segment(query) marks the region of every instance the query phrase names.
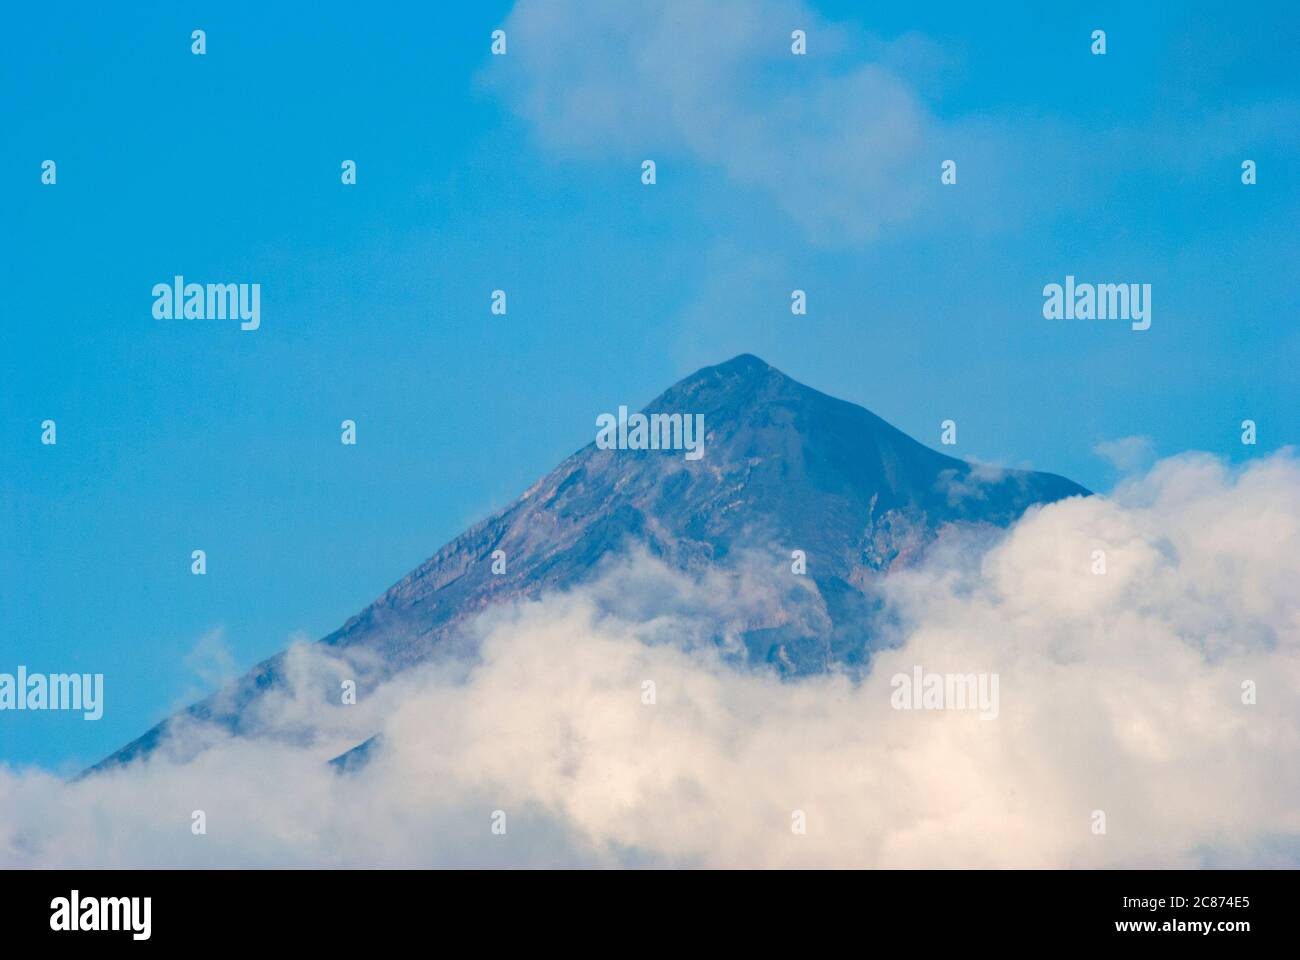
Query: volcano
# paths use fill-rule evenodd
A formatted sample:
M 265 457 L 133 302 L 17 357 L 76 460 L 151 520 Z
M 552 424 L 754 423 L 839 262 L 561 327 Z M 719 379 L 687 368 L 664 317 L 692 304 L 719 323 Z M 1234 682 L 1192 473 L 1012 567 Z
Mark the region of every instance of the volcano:
M 1089 492 L 1061 476 L 1041 472 L 995 469 L 943 455 L 917 442 L 862 407 L 826 395 L 793 380 L 751 354 L 694 372 L 647 405 L 642 412 L 703 418 L 703 454 L 694 460 L 670 449 L 604 449 L 594 441 L 565 460 L 503 510 L 468 529 L 319 643 L 354 661 L 367 680 L 379 680 L 436 657 L 451 645 L 459 627 L 490 606 L 574 588 L 593 578 L 603 561 L 635 548 L 687 573 L 731 565 L 758 555 L 790 572 L 800 555 L 806 571 L 797 591 L 743 631 L 744 660 L 792 677 L 842 667 L 864 669 L 873 651 L 873 584 L 892 569 L 914 562 L 952 524 L 1004 528 L 1033 506 Z M 252 701 L 284 681 L 284 652 L 257 665 L 230 688 L 159 724 L 97 765 L 92 771 L 128 763 L 155 750 L 178 717 L 214 723 L 240 735 Z

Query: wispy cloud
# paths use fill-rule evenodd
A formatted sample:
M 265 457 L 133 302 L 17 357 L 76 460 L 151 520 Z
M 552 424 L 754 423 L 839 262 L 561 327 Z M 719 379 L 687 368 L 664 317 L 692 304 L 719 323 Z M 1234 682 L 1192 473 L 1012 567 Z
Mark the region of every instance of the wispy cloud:
M 1132 175 L 1234 177 L 1241 150 L 1286 145 L 1298 107 L 1287 97 L 1156 114 L 1140 123 L 1083 121 L 1069 113 L 1009 107 L 960 115 L 941 114 L 935 107 L 953 77 L 954 53 L 915 31 L 884 39 L 848 22 L 830 20 L 799 0 L 754 0 L 708 3 L 697 0 L 520 0 L 504 23 L 510 42 L 508 56 L 491 59 L 479 79 L 521 117 L 545 151 L 574 161 L 622 161 L 632 173 L 643 158 L 656 159 L 668 179 L 675 168 L 719 170 L 740 197 L 762 197 L 799 225 L 802 239 L 825 245 L 856 245 L 904 223 L 979 235 L 1052 219 L 1065 210 L 1086 211 L 1131 188 Z M 940 163 L 958 160 L 960 191 L 940 187 Z M 791 31 L 807 33 L 807 56 L 791 55 Z
M 484 77 L 528 120 L 544 147 L 566 156 L 612 155 L 630 159 L 677 157 L 721 169 L 738 186 L 765 194 L 818 240 L 849 241 L 870 237 L 882 226 L 906 218 L 926 195 L 922 182 L 937 181 L 938 158 L 926 154 L 935 139 L 936 122 L 914 89 L 891 65 L 926 63 L 924 39 L 912 35 L 893 43 L 852 36 L 799 3 L 777 0 L 711 5 L 685 0 L 583 4 L 565 1 L 518 4 L 506 22 L 511 52 Z M 814 55 L 796 57 L 790 51 L 792 30 L 805 30 Z M 856 42 L 872 54 L 869 62 L 852 62 L 838 55 Z M 934 176 L 924 178 L 917 162 L 923 157 Z
M 1150 437 L 1136 435 L 1101 441 L 1092 448 L 1096 454 L 1101 457 L 1122 473 L 1129 473 L 1148 467 L 1155 458 L 1154 443 Z

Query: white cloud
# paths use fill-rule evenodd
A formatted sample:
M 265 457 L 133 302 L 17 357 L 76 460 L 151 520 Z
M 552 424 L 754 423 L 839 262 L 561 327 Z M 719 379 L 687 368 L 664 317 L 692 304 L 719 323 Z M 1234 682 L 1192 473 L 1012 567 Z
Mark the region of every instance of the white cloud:
M 1210 171 L 1243 143 L 1277 144 L 1293 130 L 1298 104 L 1286 99 L 1247 104 L 1215 113 L 1148 118 L 1138 126 L 1083 127 L 1076 118 L 1043 114 L 1012 106 L 954 116 L 934 108 L 946 89 L 960 83 L 966 52 L 911 31 L 885 40 L 847 22 L 830 21 L 799 0 L 518 0 L 503 25 L 510 39 L 508 56 L 488 57 L 479 80 L 524 120 L 543 149 L 567 159 L 623 164 L 633 184 L 642 159 L 657 159 L 661 184 L 674 182 L 674 170 L 720 170 L 742 203 L 764 197 L 800 226 L 803 238 L 818 244 L 859 245 L 896 226 L 912 222 L 933 232 L 978 238 L 1103 205 L 1135 174 L 1190 175 L 1188 164 Z M 940 186 L 940 163 L 957 160 L 960 188 Z M 789 34 L 797 27 L 808 34 L 808 55 L 791 55 Z M 710 184 L 690 202 L 709 203 L 716 185 Z
M 881 654 L 866 680 L 827 675 L 789 683 L 726 663 L 703 637 L 719 629 L 731 636 L 767 613 L 788 583 L 781 567 L 737 577 L 716 570 L 694 580 L 639 557 L 617 563 L 590 589 L 488 613 L 475 622 L 483 654 L 474 664 L 444 663 L 405 675 L 346 709 L 323 703 L 341 667 L 306 645 L 295 650 L 295 691 L 268 698 L 260 719 L 271 730 L 291 722 L 297 740 L 222 740 L 187 764 L 164 759 L 69 785 L 38 772 L 0 771 L 0 866 L 676 864 L 726 866 L 1181 866 L 1294 862 L 1300 814 L 1300 598 L 1292 584 L 1300 562 L 1300 463 L 1286 451 L 1236 471 L 1205 455 L 1168 459 L 1106 498 L 1072 499 L 1033 511 L 991 547 L 981 537 L 947 536 L 923 567 L 891 574 L 885 587 L 900 645 Z M 1000 715 L 891 710 L 889 678 L 918 664 L 937 672 L 996 672 L 1000 678 Z M 323 761 L 381 728 L 384 740 L 369 767 L 341 776 Z M 208 836 L 189 834 L 193 809 L 206 810 Z M 490 834 L 491 812 L 507 811 L 507 836 Z M 795 809 L 807 813 L 807 836 L 790 833 Z M 1093 550 L 1106 551 L 1107 573 L 1091 573 Z M 1107 812 L 1106 836 L 1089 830 L 1097 809 Z M 1257 683 L 1258 704 L 1242 704 L 1241 685 Z M 655 705 L 640 702 L 644 680 L 656 683 Z
M 1149 436 L 1135 435 L 1099 442 L 1094 447 L 1094 452 L 1122 473 L 1131 473 L 1145 468 L 1155 459 L 1154 444 Z
M 970 469 L 963 474 L 955 468 L 941 471 L 936 481 L 936 488 L 945 494 L 949 505 L 954 506 L 965 500 L 983 500 L 987 498 L 987 490 L 989 486 L 1001 484 L 1008 475 L 1007 469 L 997 464 L 975 461 L 969 461 Z
M 912 34 L 889 43 L 854 35 L 791 0 L 706 4 L 694 0 L 582 3 L 573 0 L 518 3 L 505 24 L 510 43 L 508 56 L 494 59 L 483 75 L 531 125 L 543 146 L 566 157 L 613 156 L 626 160 L 658 159 L 662 176 L 672 176 L 664 155 L 705 163 L 724 172 L 736 185 L 765 193 L 815 239 L 851 241 L 869 238 L 882 226 L 907 218 L 938 182 L 939 158 L 927 152 L 938 126 L 912 86 L 895 69 L 933 70 L 934 47 Z M 809 34 L 810 54 L 798 58 L 790 53 L 791 31 L 797 27 Z M 841 54 L 850 48 L 870 62 L 845 62 Z

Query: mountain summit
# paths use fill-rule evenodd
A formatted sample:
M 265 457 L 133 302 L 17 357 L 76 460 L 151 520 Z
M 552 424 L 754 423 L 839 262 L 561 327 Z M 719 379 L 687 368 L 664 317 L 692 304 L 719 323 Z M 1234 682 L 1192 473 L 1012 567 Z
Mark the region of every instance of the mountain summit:
M 642 413 L 703 415 L 704 455 L 695 461 L 674 450 L 600 449 L 594 441 L 568 458 L 507 507 L 458 536 L 322 642 L 392 674 L 436 656 L 460 624 L 491 605 L 571 588 L 589 580 L 605 557 L 636 547 L 685 572 L 730 565 L 757 555 L 788 571 L 796 549 L 806 555 L 808 590 L 793 591 L 802 613 L 753 624 L 743 637 L 748 659 L 795 675 L 866 662 L 870 655 L 871 584 L 882 574 L 917 557 L 946 523 L 1006 526 L 1031 506 L 1089 492 L 1056 474 L 980 467 L 930 450 L 865 409 L 802 385 L 750 354 L 693 373 L 647 405 Z M 240 732 L 247 705 L 283 678 L 283 653 L 258 665 L 229 691 L 194 705 L 183 714 Z M 123 763 L 150 752 L 166 734 L 166 720 L 92 769 Z M 505 559 L 505 573 L 493 573 L 494 554 Z

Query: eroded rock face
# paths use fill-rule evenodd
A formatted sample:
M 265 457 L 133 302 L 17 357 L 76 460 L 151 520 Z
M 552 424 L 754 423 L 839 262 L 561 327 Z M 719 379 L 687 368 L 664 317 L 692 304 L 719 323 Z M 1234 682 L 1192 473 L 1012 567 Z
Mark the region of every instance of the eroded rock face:
M 1089 492 L 1063 477 L 1030 471 L 992 471 L 938 453 L 916 442 L 867 410 L 801 385 L 752 355 L 743 355 L 688 376 L 645 407 L 643 412 L 703 415 L 703 456 L 688 460 L 680 450 L 600 449 L 594 442 L 572 455 L 509 506 L 456 538 L 323 641 L 375 678 L 397 672 L 440 654 L 464 621 L 491 605 L 577 586 L 595 577 L 603 562 L 628 550 L 643 550 L 678 570 L 695 571 L 759 564 L 790 574 L 794 550 L 804 552 L 807 571 L 796 587 L 777 590 L 744 631 L 745 660 L 766 664 L 793 675 L 867 663 L 872 649 L 872 583 L 891 568 L 913 562 L 946 524 L 1007 525 L 1031 506 Z M 186 714 L 240 731 L 244 710 L 262 691 L 280 682 L 283 653 L 258 665 L 231 691 L 190 707 Z M 127 762 L 154 749 L 166 730 L 164 722 L 99 765 Z

